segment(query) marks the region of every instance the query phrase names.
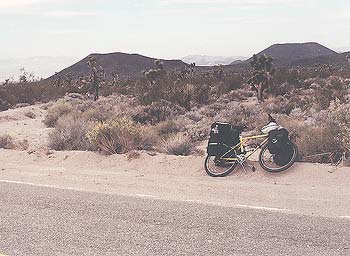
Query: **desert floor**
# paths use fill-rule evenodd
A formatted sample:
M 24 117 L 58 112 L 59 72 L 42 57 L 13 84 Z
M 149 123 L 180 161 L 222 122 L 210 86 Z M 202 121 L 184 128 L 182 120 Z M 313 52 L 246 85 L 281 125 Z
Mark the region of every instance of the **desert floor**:
M 19 140 L 28 139 L 30 147 L 27 151 L 0 150 L 0 181 L 8 183 L 33 184 L 40 186 L 95 192 L 110 194 L 196 203 L 229 207 L 248 208 L 299 214 L 345 218 L 350 218 L 350 168 L 343 167 L 335 169 L 328 165 L 301 163 L 295 164 L 291 169 L 279 174 L 269 174 L 258 168 L 256 172 L 252 172 L 249 168 L 245 171 L 240 168 L 230 176 L 223 178 L 212 178 L 207 176 L 203 167 L 204 157 L 200 156 L 181 157 L 158 154 L 154 155 L 146 152 L 141 152 L 139 156 L 131 159 L 126 155 L 120 155 L 106 156 L 91 152 L 58 152 L 47 150 L 46 146 L 49 129 L 41 122 L 45 115 L 45 110 L 39 105 L 0 112 L 0 134 L 8 134 Z M 29 111 L 33 112 L 36 117 L 31 119 L 24 115 Z

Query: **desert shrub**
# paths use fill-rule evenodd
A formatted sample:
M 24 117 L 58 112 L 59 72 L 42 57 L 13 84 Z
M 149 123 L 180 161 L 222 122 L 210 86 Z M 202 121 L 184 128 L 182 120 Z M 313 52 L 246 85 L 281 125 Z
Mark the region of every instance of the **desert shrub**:
M 263 111 L 260 106 L 256 105 L 248 105 L 244 106 L 237 103 L 232 104 L 226 104 L 225 108 L 221 111 L 215 116 L 215 120 L 218 120 L 230 123 L 234 125 L 245 125 L 249 128 L 246 130 L 255 130 L 259 131 L 262 126 L 266 125 L 267 119 L 267 112 Z
M 163 140 L 160 146 L 160 150 L 165 153 L 167 154 L 174 155 L 179 155 L 186 156 L 191 155 L 191 154 L 196 152 L 197 150 L 196 144 L 192 142 L 190 138 L 184 135 L 180 134 L 174 134 L 169 137 L 165 140 Z
M 279 120 L 281 125 L 287 128 L 294 139 L 298 147 L 300 156 L 304 161 L 313 162 L 327 163 L 329 160 L 329 155 L 313 156 L 315 155 L 332 152 L 339 150 L 339 145 L 334 138 L 337 136 L 337 129 L 330 125 L 326 123 L 320 123 L 308 122 L 302 119 L 298 119 L 295 117 L 281 116 L 277 119 Z
M 157 137 L 154 134 L 150 129 L 136 124 L 131 120 L 127 118 L 120 118 L 115 120 L 111 120 L 105 123 L 97 123 L 89 133 L 88 131 L 88 138 L 91 144 L 98 148 L 102 153 L 107 154 L 123 154 L 135 149 L 143 149 L 147 150 L 151 149 L 156 142 L 155 141 Z
M 286 98 L 282 96 L 278 96 L 276 97 L 267 99 L 262 105 L 266 113 L 278 113 L 285 114 L 289 115 L 295 107 L 291 101 Z
M 114 107 L 106 105 L 108 106 L 99 106 L 93 107 L 89 109 L 82 113 L 82 117 L 86 120 L 99 122 L 103 122 L 109 119 L 115 114 L 113 110 L 113 108 Z
M 328 127 L 319 127 L 315 126 L 313 127 L 307 126 L 305 127 L 300 127 L 298 133 L 296 140 L 301 156 L 304 160 L 309 161 L 325 163 L 329 161 L 329 155 L 317 156 L 311 157 L 307 157 L 310 156 L 329 152 L 333 152 L 338 150 L 338 146 L 335 142 L 334 138 L 335 134 L 334 130 Z
M 91 145 L 86 135 L 89 130 L 90 126 L 85 120 L 74 115 L 67 115 L 60 118 L 59 119 L 54 130 L 49 133 L 49 148 L 60 151 L 65 150 L 79 150 L 83 151 L 90 150 L 94 149 L 94 145 Z
M 71 104 L 65 103 L 61 101 L 58 101 L 57 103 L 50 107 L 49 108 L 47 112 L 47 114 L 44 120 L 45 125 L 49 127 L 55 127 L 56 124 L 59 118 L 72 112 L 73 110 L 73 108 Z
M 185 109 L 168 101 L 164 100 L 160 100 L 162 101 L 154 102 L 152 104 L 145 107 L 138 113 L 137 113 L 133 116 L 133 120 L 136 122 L 144 124 L 150 123 L 151 124 L 158 124 L 156 123 L 162 122 L 170 118 L 180 114 L 183 114 L 187 111 Z
M 193 126 L 187 127 L 185 133 L 184 131 L 184 135 L 188 137 L 193 142 L 199 142 L 205 140 L 207 140 L 210 132 L 210 124 L 205 123 L 203 124 L 197 124 Z
M 350 103 L 345 104 L 341 104 L 339 100 L 338 100 L 331 102 L 329 109 L 330 116 L 332 119 L 334 123 L 334 129 L 338 131 L 339 131 L 336 138 L 337 138 L 342 147 L 343 152 L 344 151 L 350 151 Z
M 176 120 L 172 119 L 169 119 L 169 120 L 159 123 L 155 128 L 157 132 L 160 136 L 164 136 L 173 133 L 177 133 L 181 131 L 183 131 L 185 125 L 184 124 L 184 123 L 177 119 Z
M 197 122 L 201 121 L 204 117 L 205 116 L 198 111 L 197 110 L 196 108 L 195 110 L 193 110 L 189 112 L 188 111 L 185 115 L 185 117 L 195 122 Z
M 29 147 L 29 141 L 25 139 L 24 140 L 16 141 L 14 146 L 17 150 L 24 151 L 28 149 Z
M 13 149 L 14 147 L 14 143 L 13 138 L 9 135 L 0 135 L 0 148 L 7 149 Z

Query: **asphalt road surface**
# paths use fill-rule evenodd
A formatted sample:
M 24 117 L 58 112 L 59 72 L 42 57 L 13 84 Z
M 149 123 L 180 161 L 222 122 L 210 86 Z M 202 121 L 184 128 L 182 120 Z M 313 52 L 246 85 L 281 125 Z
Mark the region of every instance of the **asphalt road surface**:
M 325 218 L 256 210 L 214 206 L 187 202 L 178 202 L 101 194 L 15 184 L 0 183 L 0 255 L 142 255 L 336 255 L 350 255 L 350 219 Z

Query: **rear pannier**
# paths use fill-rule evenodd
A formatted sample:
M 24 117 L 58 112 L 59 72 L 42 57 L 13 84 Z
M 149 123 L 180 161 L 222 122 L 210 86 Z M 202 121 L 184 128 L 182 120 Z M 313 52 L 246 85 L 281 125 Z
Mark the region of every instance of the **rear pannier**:
M 239 131 L 233 127 L 230 123 L 215 122 L 211 127 L 210 136 L 208 145 L 207 150 L 208 155 L 212 156 L 216 156 L 220 157 L 224 155 L 226 152 L 230 150 L 230 148 L 238 144 L 239 142 Z
M 289 163 L 289 162 L 292 158 L 294 153 L 294 147 L 292 142 L 290 141 L 289 137 L 289 133 L 286 129 L 282 128 L 284 129 L 274 130 L 269 133 L 269 137 L 268 148 L 273 157 L 275 163 L 280 166 L 283 166 Z

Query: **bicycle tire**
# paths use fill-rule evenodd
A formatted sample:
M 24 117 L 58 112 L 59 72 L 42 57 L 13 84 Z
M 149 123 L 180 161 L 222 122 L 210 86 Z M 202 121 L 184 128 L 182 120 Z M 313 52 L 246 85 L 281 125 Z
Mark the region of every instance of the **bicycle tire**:
M 237 161 L 233 161 L 231 166 L 225 171 L 221 173 L 216 173 L 211 171 L 209 167 L 209 161 L 211 157 L 214 157 L 208 155 L 205 160 L 205 162 L 204 166 L 207 174 L 212 177 L 224 177 L 228 175 L 237 167 L 238 163 Z
M 293 144 L 293 148 L 294 150 L 293 155 L 291 159 L 286 165 L 276 168 L 271 168 L 266 166 L 263 160 L 263 155 L 266 150 L 268 150 L 268 144 L 266 144 L 263 146 L 259 155 L 259 163 L 260 165 L 265 171 L 273 173 L 276 173 L 284 171 L 288 169 L 295 163 L 298 156 L 298 149 L 295 143 L 294 142 L 290 142 Z

